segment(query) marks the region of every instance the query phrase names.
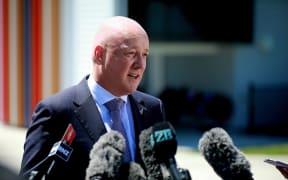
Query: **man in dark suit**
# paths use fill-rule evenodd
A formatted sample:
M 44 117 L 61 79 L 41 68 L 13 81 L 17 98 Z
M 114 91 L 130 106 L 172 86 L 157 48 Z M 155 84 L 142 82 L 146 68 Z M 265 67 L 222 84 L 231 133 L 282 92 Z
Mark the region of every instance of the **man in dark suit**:
M 164 120 L 164 112 L 162 102 L 157 98 L 139 91 L 137 89 L 146 67 L 146 61 L 149 50 L 149 40 L 146 32 L 139 24 L 130 18 L 117 16 L 108 19 L 100 25 L 94 40 L 94 45 L 92 73 L 84 78 L 80 83 L 41 101 L 37 106 L 32 116 L 32 122 L 27 132 L 26 140 L 24 146 L 24 152 L 21 167 L 20 175 L 28 177 L 30 172 L 43 160 L 47 157 L 54 143 L 60 140 L 64 133 L 69 123 L 71 123 L 76 132 L 76 136 L 71 146 L 73 151 L 68 161 L 59 165 L 53 172 L 50 177 L 55 180 L 60 179 L 70 179 L 81 180 L 85 178 L 86 169 L 89 162 L 89 153 L 94 143 L 98 140 L 100 136 L 111 130 L 110 117 L 109 110 L 105 107 L 105 103 L 115 98 L 120 98 L 126 103 L 121 110 L 121 119 L 128 137 L 129 149 L 131 155 L 130 160 L 143 164 L 140 154 L 138 144 L 140 132 L 156 123 Z

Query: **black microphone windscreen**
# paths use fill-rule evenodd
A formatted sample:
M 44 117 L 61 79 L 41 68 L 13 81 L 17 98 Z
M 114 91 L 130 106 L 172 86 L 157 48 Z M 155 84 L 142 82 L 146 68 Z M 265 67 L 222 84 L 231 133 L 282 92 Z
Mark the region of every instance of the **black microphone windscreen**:
M 150 137 L 152 134 L 152 127 L 149 128 L 144 130 L 140 133 L 139 140 L 139 145 L 141 156 L 145 166 L 147 172 L 148 178 L 149 179 L 163 179 L 161 171 L 161 167 L 155 156 L 155 152 L 154 152 L 150 143 Z
M 250 169 L 251 167 L 249 162 L 246 158 L 244 154 L 236 147 L 235 147 L 231 138 L 225 130 L 221 128 L 217 127 L 204 133 L 202 137 L 200 138 L 198 147 L 200 151 L 211 166 L 214 170 L 222 179 L 227 180 L 238 180 L 242 179 L 249 180 L 253 180 L 253 175 Z
M 161 123 L 156 123 L 156 124 L 152 126 L 152 133 L 150 136 L 150 143 L 152 147 L 155 152 L 156 157 L 161 161 L 164 161 L 170 158 L 174 158 L 175 155 L 177 150 L 177 142 L 175 129 L 173 127 L 169 122 L 159 122 Z
M 86 170 L 86 180 L 99 179 L 115 179 L 119 174 L 120 166 L 122 165 L 124 156 L 124 151 L 126 147 L 124 138 L 119 132 L 115 131 L 111 131 L 111 132 L 105 134 L 100 137 L 98 141 L 94 144 L 92 149 L 90 152 L 90 161 L 88 166 Z

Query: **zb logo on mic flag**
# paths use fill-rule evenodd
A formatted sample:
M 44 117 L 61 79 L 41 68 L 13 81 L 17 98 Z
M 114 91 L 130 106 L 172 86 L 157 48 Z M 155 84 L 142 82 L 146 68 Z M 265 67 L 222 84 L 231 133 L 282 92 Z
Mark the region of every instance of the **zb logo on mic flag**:
M 153 148 L 155 144 L 155 143 L 159 143 L 171 140 L 173 140 L 174 136 L 173 138 L 173 134 L 171 130 L 169 129 L 163 129 L 165 130 L 160 130 L 153 133 L 150 137 L 150 143 Z

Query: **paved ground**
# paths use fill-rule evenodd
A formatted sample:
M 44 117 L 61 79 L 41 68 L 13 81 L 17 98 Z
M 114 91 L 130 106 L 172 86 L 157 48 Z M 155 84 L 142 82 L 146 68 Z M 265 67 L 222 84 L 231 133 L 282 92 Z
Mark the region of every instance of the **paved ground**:
M 179 141 L 179 145 L 178 150 L 176 156 L 176 160 L 180 167 L 189 169 L 191 175 L 193 180 L 220 180 L 221 178 L 216 175 L 213 170 L 203 157 L 196 149 L 197 147 L 198 139 L 202 135 L 198 133 L 184 132 L 177 132 L 177 138 Z M 11 126 L 3 125 L 0 121 L 0 163 L 5 165 L 12 170 L 18 173 L 20 167 L 21 159 L 23 151 L 23 141 L 24 143 L 26 129 Z M 288 154 L 284 156 L 248 155 L 247 158 L 250 161 L 255 180 L 279 180 L 284 179 L 280 173 L 272 166 L 263 162 L 263 158 L 264 159 L 268 157 L 280 160 L 288 160 Z M 258 144 L 271 143 L 279 143 L 284 141 L 285 139 L 281 138 L 277 138 L 254 136 L 238 136 L 234 135 L 236 136 L 231 136 L 237 146 L 240 145 Z

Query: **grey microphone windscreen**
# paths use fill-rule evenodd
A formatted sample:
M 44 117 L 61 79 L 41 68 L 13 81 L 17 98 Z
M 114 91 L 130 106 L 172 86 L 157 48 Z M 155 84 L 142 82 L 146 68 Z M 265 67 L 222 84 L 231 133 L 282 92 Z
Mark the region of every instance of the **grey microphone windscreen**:
M 207 161 L 212 167 L 217 174 L 224 180 L 244 180 L 242 179 L 249 180 L 253 180 L 253 175 L 250 169 L 252 167 L 246 157 L 236 146 L 235 147 L 231 138 L 225 130 L 219 127 L 216 127 L 204 133 L 202 137 L 200 138 L 198 147 L 200 151 L 204 156 Z
M 94 144 L 92 149 L 90 152 L 90 161 L 88 166 L 86 170 L 86 180 L 99 179 L 115 179 L 118 175 L 119 177 L 119 171 L 121 166 L 123 162 L 125 146 L 125 141 L 124 137 L 118 132 L 116 131 L 112 131 L 110 132 L 105 134 L 100 137 L 98 141 Z

